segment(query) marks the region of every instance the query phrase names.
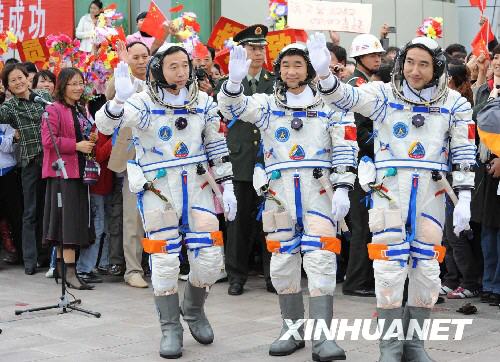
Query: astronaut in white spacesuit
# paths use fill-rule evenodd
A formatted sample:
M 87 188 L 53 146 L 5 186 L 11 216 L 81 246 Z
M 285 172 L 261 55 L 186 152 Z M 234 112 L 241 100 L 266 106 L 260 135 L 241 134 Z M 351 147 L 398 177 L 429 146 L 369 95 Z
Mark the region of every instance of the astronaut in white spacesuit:
M 372 82 L 356 89 L 340 82 L 329 70 L 330 54 L 327 50 L 323 34 L 310 36 L 308 47 L 312 63 L 320 78 L 319 92 L 328 105 L 345 111 L 349 110 L 370 118 L 374 122 L 373 131 L 375 160 L 365 158 L 360 161 L 358 174 L 360 185 L 371 192 L 371 208 L 369 212 L 369 224 L 373 237 L 368 252 L 374 264 L 378 316 L 385 320 L 384 333 L 393 320 L 403 318 L 403 327 L 410 331 L 408 325 L 411 318 L 421 326 L 437 300 L 440 288 L 439 264 L 443 259 L 445 251 L 441 244 L 445 215 L 445 193 L 456 201 L 453 220 L 455 234 L 468 229 L 471 194 L 474 184 L 475 156 L 475 131 L 471 106 L 458 92 L 449 89 L 444 53 L 435 40 L 423 37 L 415 38 L 402 49 L 397 59 L 391 83 Z M 424 342 L 411 332 L 405 341 L 394 338 L 380 338 L 381 361 L 400 361 L 404 352 L 406 360 L 423 362 L 431 360 L 424 350 Z M 402 307 L 404 283 L 409 276 L 408 300 L 404 311 Z M 446 181 L 445 173 L 452 171 L 454 191 Z M 454 190 L 459 196 L 457 201 Z
M 121 62 L 115 71 L 116 96 L 97 113 L 96 122 L 99 130 L 105 134 L 116 132 L 120 127 L 131 127 L 137 159 L 129 161 L 127 169 L 131 191 L 137 193 L 138 203 L 146 235 L 143 241 L 144 250 L 151 254 L 152 283 L 163 336 L 160 345 L 160 355 L 165 358 L 179 358 L 182 354 L 183 330 L 178 317 L 181 312 L 193 336 L 199 343 L 208 344 L 213 343 L 214 335 L 203 309 L 206 296 L 206 288 L 214 284 L 223 265 L 223 240 L 215 210 L 213 191 L 219 196 L 228 219 L 233 220 L 236 214 L 236 203 L 232 182 L 232 169 L 224 136 L 220 131 L 220 119 L 217 113 L 216 104 L 205 92 L 199 92 L 194 75 L 192 63 L 186 50 L 178 45 L 169 44 L 161 47 L 149 63 L 145 91 L 136 94 L 128 72 L 128 66 Z M 187 244 L 190 272 L 180 312 L 178 290 L 179 258 L 182 242 Z M 222 196 L 217 185 L 222 184 L 224 188 Z
M 258 94 L 248 97 L 243 95 L 242 80 L 246 75 L 249 64 L 245 49 L 237 46 L 231 51 L 229 67 L 229 79 L 224 84 L 218 96 L 219 109 L 226 119 L 237 119 L 254 124 L 260 129 L 263 139 L 265 165 L 256 168 L 254 175 L 254 186 L 258 192 L 264 191 L 266 196 L 265 208 L 262 213 L 263 228 L 267 235 L 267 247 L 272 254 L 270 269 L 272 282 L 278 293 L 282 318 L 294 320 L 304 318 L 304 308 L 300 282 L 302 262 L 308 276 L 309 300 L 309 319 L 324 320 L 329 327 L 332 319 L 333 297 L 336 281 L 336 256 L 340 251 L 340 241 L 337 237 L 337 226 L 349 210 L 348 192 L 354 184 L 357 155 L 356 128 L 352 122 L 344 122 L 341 112 L 333 112 L 321 100 L 313 82 L 316 74 L 313 68 L 305 45 L 296 43 L 283 48 L 275 63 L 276 82 L 274 95 Z M 316 361 L 345 359 L 345 352 L 332 340 L 327 340 L 324 333 L 319 340 L 313 341 L 312 357 Z M 276 339 L 270 346 L 269 354 L 275 356 L 288 355 L 305 346 L 304 340 L 293 337 L 287 340 Z M 280 337 L 289 329 L 284 322 Z

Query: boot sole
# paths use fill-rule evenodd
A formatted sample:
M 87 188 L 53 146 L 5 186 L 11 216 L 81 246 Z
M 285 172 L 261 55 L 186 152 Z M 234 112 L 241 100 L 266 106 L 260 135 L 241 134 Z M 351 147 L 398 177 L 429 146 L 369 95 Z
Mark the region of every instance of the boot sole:
M 194 339 L 199 343 L 204 345 L 208 345 L 213 343 L 214 339 L 213 339 L 210 341 L 204 341 L 198 338 L 197 337 L 194 333 L 193 333 L 191 328 L 189 328 L 191 334 Z
M 182 352 L 178 353 L 180 354 L 170 355 L 159 353 L 160 357 L 167 359 L 177 359 L 181 357 L 182 357 Z
M 269 351 L 269 355 L 272 356 L 285 356 L 290 355 L 297 351 L 297 350 L 301 349 L 305 347 L 305 343 L 301 344 L 300 344 L 294 349 L 289 351 L 283 352 L 273 352 Z
M 331 361 L 342 360 L 346 360 L 346 356 L 345 355 L 343 356 L 329 357 L 319 358 L 321 357 L 317 354 L 314 354 L 313 352 L 312 357 L 313 361 L 326 362 Z

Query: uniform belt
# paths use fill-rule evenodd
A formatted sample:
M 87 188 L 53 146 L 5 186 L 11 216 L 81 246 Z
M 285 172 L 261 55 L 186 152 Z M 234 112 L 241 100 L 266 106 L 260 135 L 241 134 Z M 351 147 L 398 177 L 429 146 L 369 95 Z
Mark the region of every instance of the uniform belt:
M 320 117 L 324 118 L 328 118 L 328 117 L 327 113 L 320 111 L 296 111 L 292 112 L 280 111 L 272 111 L 272 114 L 279 117 L 282 117 L 287 115 L 295 117 L 300 117 L 315 118 Z
M 300 161 L 288 161 L 275 163 L 271 165 L 265 167 L 266 174 L 269 174 L 276 170 L 292 169 L 305 168 L 323 168 L 330 169 L 332 165 L 331 161 L 321 160 L 302 160 Z
M 207 157 L 206 154 L 201 154 L 199 155 L 163 161 L 148 164 L 140 165 L 143 173 L 153 172 L 161 169 L 174 167 L 183 166 L 191 164 L 194 164 L 207 161 Z
M 406 106 L 402 104 L 397 103 L 389 102 L 389 106 L 392 108 L 399 110 L 404 110 L 406 109 L 411 111 L 415 113 L 437 113 L 448 114 L 450 113 L 448 109 L 442 107 L 436 106 Z
M 155 109 L 151 110 L 151 114 L 160 115 L 166 115 L 167 113 L 177 115 L 182 115 L 191 114 L 202 113 L 205 111 L 201 108 L 197 108 L 189 109 L 184 108 L 182 109 L 167 110 L 163 109 Z
M 375 165 L 377 169 L 380 169 L 392 167 L 401 168 L 422 169 L 443 171 L 448 172 L 450 167 L 446 164 L 441 163 L 432 161 L 419 160 L 419 161 L 414 160 L 402 159 L 389 159 L 391 160 L 375 161 Z

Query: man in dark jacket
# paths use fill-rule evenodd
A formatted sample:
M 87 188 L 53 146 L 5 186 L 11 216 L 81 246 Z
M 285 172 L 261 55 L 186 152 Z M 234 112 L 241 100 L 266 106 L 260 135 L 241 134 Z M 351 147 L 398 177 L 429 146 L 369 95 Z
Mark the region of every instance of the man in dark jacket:
M 229 282 L 228 295 L 241 295 L 248 276 L 248 261 L 256 241 L 261 248 L 266 287 L 269 292 L 275 292 L 270 279 L 269 270 L 270 255 L 265 246 L 262 229 L 262 224 L 257 218 L 260 201 L 253 187 L 253 173 L 260 147 L 260 132 L 254 125 L 246 122 L 227 120 L 230 127 L 227 136 L 227 140 L 234 176 L 233 183 L 238 204 L 244 206 L 239 209 L 235 220 L 227 223 L 227 238 L 225 246 L 225 264 Z M 263 25 L 253 25 L 241 31 L 232 39 L 237 43 L 244 46 L 247 51 L 248 57 L 252 60 L 247 77 L 242 82 L 244 94 L 249 96 L 258 93 L 273 94 L 274 75 L 263 68 L 265 61 L 265 47 L 267 43 L 265 38 L 268 31 L 267 27 Z M 220 81 L 215 91 L 215 98 L 226 78 L 225 76 Z
M 350 257 L 347 265 L 346 276 L 343 285 L 343 294 L 365 297 L 375 297 L 372 263 L 368 257 L 367 244 L 371 242 L 371 235 L 368 225 L 368 209 L 364 200 L 366 195 L 356 179 L 354 190 L 350 193 L 351 205 L 349 217 L 352 236 L 349 245 L 349 253 Z M 378 39 L 370 34 L 363 34 L 356 37 L 352 43 L 350 56 L 356 60 L 356 67 L 352 77 L 346 82 L 353 86 L 357 87 L 369 82 L 371 77 L 380 67 L 382 54 L 384 50 Z M 373 159 L 374 153 L 372 131 L 373 133 L 373 121 L 359 114 L 354 113 L 359 148 L 358 159 L 367 156 Z

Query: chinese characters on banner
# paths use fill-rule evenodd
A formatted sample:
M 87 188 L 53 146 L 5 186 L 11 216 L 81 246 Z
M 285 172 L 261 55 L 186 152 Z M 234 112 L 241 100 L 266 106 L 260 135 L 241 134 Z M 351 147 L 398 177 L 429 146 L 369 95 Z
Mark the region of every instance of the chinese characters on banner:
M 20 42 L 27 40 L 40 38 L 50 34 L 54 34 L 65 33 L 72 37 L 74 33 L 74 18 L 73 1 L 51 0 L 0 0 L 0 33 L 10 30 L 17 36 Z
M 220 51 L 216 52 L 215 62 L 220 65 L 224 73 L 228 73 L 229 51 L 225 46 L 225 41 L 235 36 L 237 33 L 246 28 L 246 26 L 233 20 L 223 17 L 221 17 L 216 24 L 208 41 L 207 45 Z M 269 32 L 266 38 L 268 42 L 266 49 L 267 61 L 265 66 L 268 70 L 272 70 L 273 66 L 271 66 L 278 55 L 280 50 L 287 45 L 294 42 L 301 42 L 305 43 L 307 39 L 307 34 L 304 30 L 286 29 L 285 30 Z
M 312 30 L 329 30 L 359 33 L 370 33 L 372 17 L 372 4 L 367 4 L 340 2 L 318 1 L 288 0 L 288 26 L 299 29 Z
M 21 61 L 25 62 L 28 61 L 36 64 L 38 63 L 42 65 L 48 59 L 50 55 L 46 45 L 46 41 L 45 37 L 41 37 L 43 38 L 32 39 L 17 43 L 17 47 Z
M 233 20 L 224 17 L 220 17 L 213 29 L 209 39 L 208 38 L 207 45 L 215 49 L 224 49 L 224 43 L 227 39 L 232 38 L 238 33 L 242 30 L 246 28 L 246 26 Z

